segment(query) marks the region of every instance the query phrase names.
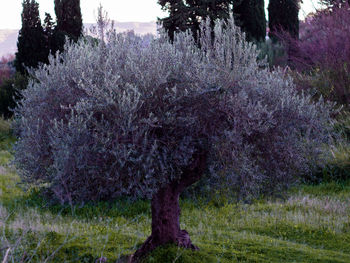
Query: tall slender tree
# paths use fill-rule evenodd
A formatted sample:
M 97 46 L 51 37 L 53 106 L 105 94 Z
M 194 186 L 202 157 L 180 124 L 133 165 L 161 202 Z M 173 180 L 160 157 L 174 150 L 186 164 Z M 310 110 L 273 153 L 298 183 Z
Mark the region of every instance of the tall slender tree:
M 53 44 L 54 46 L 53 40 L 55 24 L 52 19 L 51 15 L 49 13 L 45 13 L 45 17 L 43 27 L 44 33 L 46 40 L 46 49 L 50 51 L 51 50 L 53 49 Z
M 83 25 L 81 12 L 80 5 L 80 0 L 55 0 L 55 12 L 57 20 L 57 24 L 55 28 L 54 36 L 54 40 L 55 46 L 53 47 L 54 51 L 58 50 L 62 51 L 63 49 L 65 38 L 66 36 L 73 41 L 77 41 L 82 34 L 83 29 Z
M 299 32 L 299 20 L 298 16 L 300 7 L 300 0 L 270 0 L 268 8 L 269 18 L 270 37 L 274 38 L 275 40 L 274 33 L 282 30 L 288 32 L 292 38 L 298 38 Z
M 266 22 L 265 13 L 264 0 L 242 0 L 235 4 L 233 8 L 233 12 L 237 23 L 246 34 L 248 40 L 253 41 L 264 41 L 266 34 Z
M 19 33 L 17 44 L 17 50 L 15 61 L 15 67 L 17 71 L 23 74 L 27 73 L 26 67 L 37 67 L 40 62 L 47 63 L 48 59 L 48 51 L 46 47 L 46 41 L 44 32 L 41 24 L 41 20 L 39 14 L 39 4 L 34 0 L 24 0 L 22 4 L 23 8 L 22 15 L 22 27 Z

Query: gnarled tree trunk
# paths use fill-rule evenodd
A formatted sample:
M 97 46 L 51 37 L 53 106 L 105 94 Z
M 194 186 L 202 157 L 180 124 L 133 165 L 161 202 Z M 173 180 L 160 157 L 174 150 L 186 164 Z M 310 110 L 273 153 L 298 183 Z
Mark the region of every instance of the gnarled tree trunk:
M 136 251 L 132 257 L 131 262 L 138 262 L 142 257 L 146 256 L 149 252 L 153 251 L 156 247 L 170 243 L 173 243 L 181 247 L 197 250 L 198 248 L 191 241 L 188 232 L 180 229 L 180 223 L 179 219 L 180 215 L 179 197 L 183 190 L 200 179 L 206 167 L 206 161 L 207 153 L 199 153 L 194 156 L 194 162 L 185 169 L 182 177 L 179 181 L 175 181 L 160 189 L 152 198 L 151 204 L 152 216 L 152 233 L 140 248 Z

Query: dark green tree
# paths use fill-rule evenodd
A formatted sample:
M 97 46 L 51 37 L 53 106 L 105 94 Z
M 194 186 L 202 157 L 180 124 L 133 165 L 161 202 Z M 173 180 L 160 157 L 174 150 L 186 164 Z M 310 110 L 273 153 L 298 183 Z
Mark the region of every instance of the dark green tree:
M 45 13 L 45 17 L 43 27 L 44 33 L 46 40 L 46 49 L 50 51 L 52 50 L 54 45 L 53 40 L 54 34 L 55 24 L 52 19 L 51 15 L 49 13 Z
M 270 37 L 274 38 L 274 32 L 284 31 L 290 34 L 290 36 L 294 38 L 298 38 L 299 34 L 299 20 L 298 16 L 300 7 L 299 0 L 270 0 L 268 8 L 269 18 Z
M 169 16 L 162 19 L 159 19 L 158 22 L 161 23 L 164 28 L 168 31 L 169 36 L 173 41 L 174 33 L 177 31 L 184 31 L 190 28 L 191 26 L 192 25 L 188 25 L 187 20 L 189 20 L 188 15 L 189 17 L 189 9 L 182 0 L 175 0 L 171 1 L 163 0 L 159 0 L 158 3 L 160 4 L 163 11 L 167 11 L 169 14 Z
M 237 1 L 234 7 L 233 6 L 233 11 L 237 25 L 240 26 L 243 31 L 246 32 L 247 38 L 250 41 L 264 41 L 266 34 L 266 22 L 265 13 L 264 0 L 244 0 L 240 1 Z
M 28 82 L 28 77 L 17 72 L 15 75 L 10 78 L 5 80 L 0 86 L 0 113 L 3 117 L 7 118 L 11 118 L 13 115 L 13 111 L 12 111 L 16 106 L 17 101 L 21 99 L 22 97 L 20 93 L 20 91 L 24 90 L 27 86 Z
M 22 15 L 22 27 L 19 33 L 17 44 L 17 50 L 15 61 L 15 67 L 17 71 L 23 74 L 27 74 L 25 67 L 32 67 L 36 68 L 40 62 L 47 63 L 48 61 L 48 51 L 46 48 L 46 41 L 45 36 L 41 22 L 39 14 L 39 4 L 34 0 L 24 0 L 22 4 L 23 8 Z
M 62 51 L 64 44 L 66 35 L 71 40 L 76 41 L 82 36 L 83 26 L 81 11 L 80 6 L 80 0 L 55 0 L 55 12 L 57 20 L 57 24 L 54 31 L 53 43 L 55 44 L 53 47 L 53 52 L 58 50 Z
M 169 16 L 158 20 L 168 32 L 170 39 L 173 39 L 174 32 L 179 31 L 184 31 L 190 29 L 193 34 L 195 39 L 197 40 L 197 34 L 199 30 L 200 24 L 201 21 L 209 17 L 211 21 L 215 21 L 217 19 L 225 19 L 229 18 L 229 14 L 233 4 L 235 0 L 166 0 L 158 0 L 158 2 L 161 6 L 162 10 L 168 12 Z

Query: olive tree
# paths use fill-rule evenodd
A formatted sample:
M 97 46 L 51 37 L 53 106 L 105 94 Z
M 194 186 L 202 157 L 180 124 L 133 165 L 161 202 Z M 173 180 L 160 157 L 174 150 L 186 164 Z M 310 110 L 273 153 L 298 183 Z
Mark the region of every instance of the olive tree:
M 196 182 L 205 174 L 208 179 L 208 187 L 223 187 L 240 195 L 262 193 L 281 189 L 296 178 L 298 174 L 308 172 L 311 163 L 321 158 L 322 145 L 329 140 L 331 107 L 322 101 L 312 102 L 309 96 L 297 93 L 291 79 L 281 70 L 272 71 L 263 63 L 257 61 L 258 51 L 254 45 L 245 41 L 245 35 L 235 25 L 232 17 L 226 22 L 216 20 L 213 34 L 210 21 L 201 22 L 200 45 L 195 42 L 190 32 L 175 33 L 174 41 L 170 41 L 165 31 L 157 38 L 142 38 L 131 33 L 112 35 L 107 43 L 83 41 L 73 44 L 66 44 L 65 51 L 34 72 L 35 78 L 23 93 L 23 99 L 16 109 L 16 128 L 19 138 L 16 146 L 15 161 L 22 179 L 28 183 L 51 189 L 62 202 L 75 202 L 112 199 L 122 195 L 151 199 L 152 221 L 151 235 L 134 255 L 134 262 L 158 246 L 171 242 L 183 247 L 197 249 L 192 243 L 188 233 L 180 228 L 179 217 L 180 213 L 179 196 L 184 189 Z

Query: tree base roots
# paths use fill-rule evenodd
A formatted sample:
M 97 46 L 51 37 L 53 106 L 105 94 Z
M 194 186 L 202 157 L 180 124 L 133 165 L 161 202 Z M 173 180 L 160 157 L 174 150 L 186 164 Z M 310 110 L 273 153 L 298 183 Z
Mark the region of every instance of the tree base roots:
M 155 249 L 160 246 L 166 244 L 160 244 L 159 239 L 154 237 L 151 235 L 135 253 L 130 257 L 129 262 L 130 263 L 138 263 L 146 256 Z M 193 244 L 187 231 L 185 230 L 180 230 L 175 243 L 178 246 L 183 248 L 195 250 L 199 250 L 199 248 Z

